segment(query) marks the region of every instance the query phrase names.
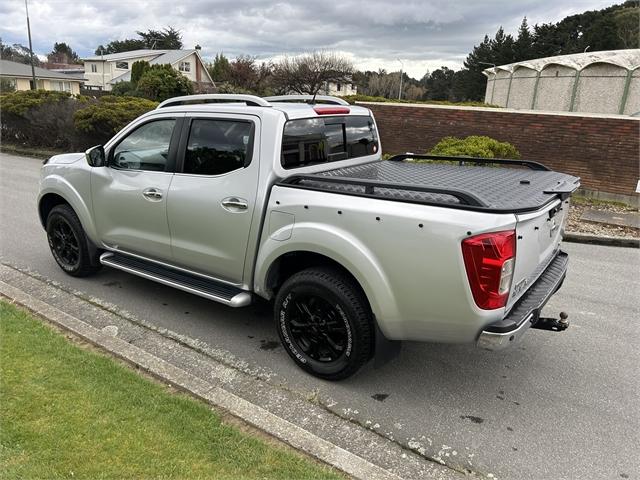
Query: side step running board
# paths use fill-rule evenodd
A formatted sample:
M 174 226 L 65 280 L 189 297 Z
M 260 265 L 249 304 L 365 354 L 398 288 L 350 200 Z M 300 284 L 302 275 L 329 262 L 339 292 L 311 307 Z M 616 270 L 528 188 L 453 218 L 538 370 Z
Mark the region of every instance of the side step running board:
M 143 277 L 208 299 L 234 307 L 242 307 L 251 304 L 251 293 L 227 284 L 189 273 L 119 253 L 107 252 L 100 256 L 101 264 Z

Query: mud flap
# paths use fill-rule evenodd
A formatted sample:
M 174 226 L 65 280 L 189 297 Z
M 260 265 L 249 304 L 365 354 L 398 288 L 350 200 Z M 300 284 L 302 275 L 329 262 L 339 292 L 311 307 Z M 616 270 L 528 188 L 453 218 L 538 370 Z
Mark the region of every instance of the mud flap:
M 377 322 L 374 318 L 375 330 L 375 340 L 374 363 L 374 369 L 380 368 L 399 356 L 401 349 L 402 341 L 391 340 L 387 339 L 378 326 Z

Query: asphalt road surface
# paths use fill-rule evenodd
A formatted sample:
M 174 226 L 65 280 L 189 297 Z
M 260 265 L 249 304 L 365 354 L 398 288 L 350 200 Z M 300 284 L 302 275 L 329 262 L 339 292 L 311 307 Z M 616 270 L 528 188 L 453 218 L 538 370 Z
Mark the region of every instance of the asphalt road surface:
M 553 479 L 640 478 L 640 401 L 640 304 L 640 250 L 565 243 L 564 249 L 571 255 L 570 271 L 561 291 L 548 304 L 545 313 L 552 316 L 563 310 L 569 312 L 572 326 L 563 334 L 532 330 L 516 349 L 492 354 L 469 346 L 405 343 L 399 358 L 376 370 L 370 365 L 355 377 L 338 383 L 320 381 L 299 371 L 279 345 L 269 305 L 262 303 L 243 309 L 234 309 L 108 268 L 88 279 L 77 279 L 64 275 L 51 256 L 35 208 L 40 161 L 0 153 L 0 256 L 4 263 L 33 271 L 61 284 L 118 305 L 141 318 L 226 351 L 254 366 L 271 371 L 275 380 L 306 394 L 315 394 L 333 410 L 368 425 L 402 443 L 457 464 L 501 478 L 526 479 Z

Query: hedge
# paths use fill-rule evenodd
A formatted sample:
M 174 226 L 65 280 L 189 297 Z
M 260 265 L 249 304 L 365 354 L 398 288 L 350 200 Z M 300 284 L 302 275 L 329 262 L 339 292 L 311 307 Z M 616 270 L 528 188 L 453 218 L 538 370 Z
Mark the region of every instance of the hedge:
M 516 147 L 511 144 L 506 142 L 502 142 L 487 136 L 469 136 L 463 139 L 455 137 L 445 137 L 436 144 L 429 153 L 433 155 L 462 156 L 492 158 L 501 158 L 516 159 L 520 158 L 520 154 Z
M 139 98 L 105 96 L 98 99 L 82 96 L 74 96 L 69 93 L 39 90 L 13 92 L 0 95 L 0 109 L 2 113 L 0 125 L 3 141 L 16 144 L 27 144 L 32 147 L 42 147 L 58 149 L 85 149 L 93 145 L 106 142 L 111 136 L 140 115 L 156 107 L 158 103 Z

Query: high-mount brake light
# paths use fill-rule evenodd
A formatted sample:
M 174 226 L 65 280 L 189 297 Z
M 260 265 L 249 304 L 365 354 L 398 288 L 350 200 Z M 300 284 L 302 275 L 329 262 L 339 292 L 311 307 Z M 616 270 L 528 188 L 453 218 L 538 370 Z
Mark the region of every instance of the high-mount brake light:
M 313 108 L 315 112 L 319 115 L 326 115 L 345 114 L 349 114 L 351 110 L 347 107 L 341 106 L 314 106 Z
M 506 305 L 513 275 L 516 251 L 515 230 L 482 234 L 467 238 L 462 241 L 462 249 L 465 267 L 474 300 L 479 308 L 487 310 L 500 308 Z

